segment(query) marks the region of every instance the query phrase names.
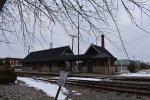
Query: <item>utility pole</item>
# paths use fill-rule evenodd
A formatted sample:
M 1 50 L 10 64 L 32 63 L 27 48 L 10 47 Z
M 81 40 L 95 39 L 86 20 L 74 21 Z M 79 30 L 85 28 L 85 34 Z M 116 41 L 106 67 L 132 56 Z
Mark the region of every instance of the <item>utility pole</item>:
M 133 58 L 135 62 L 135 56 L 133 54 Z
M 50 43 L 50 49 L 54 48 L 53 47 L 53 43 Z
M 122 56 L 121 58 L 121 72 L 122 70 Z
M 28 55 L 30 52 L 30 48 L 33 46 L 27 46 L 28 48 Z
M 80 37 L 79 38 L 80 32 L 80 18 L 79 20 L 80 16 L 80 13 L 78 11 L 78 57 L 79 55 L 79 39 Z M 78 69 L 79 67 L 79 59 L 78 61 Z M 82 9 L 82 6 L 80 6 L 80 9 Z M 79 2 L 78 1 L 78 3 L 79 3 Z
M 77 38 L 77 36 L 73 35 L 68 35 L 72 37 L 72 50 L 73 52 L 73 48 L 74 38 Z
M 73 53 L 73 48 L 74 38 L 77 38 L 77 36 L 73 35 L 68 35 L 72 37 L 72 51 Z M 73 63 L 71 63 L 70 70 L 72 73 L 72 67 Z
M 80 25 L 79 20 L 79 12 L 78 15 L 78 56 L 79 54 L 79 38 L 80 32 L 79 27 L 80 29 L 79 23 Z

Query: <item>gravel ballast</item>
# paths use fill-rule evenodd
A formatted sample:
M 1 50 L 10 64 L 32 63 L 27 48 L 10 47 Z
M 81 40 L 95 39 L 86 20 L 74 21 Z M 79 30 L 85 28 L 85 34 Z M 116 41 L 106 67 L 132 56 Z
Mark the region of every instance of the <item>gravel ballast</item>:
M 122 93 L 115 92 L 103 90 L 95 89 L 94 90 L 90 88 L 80 87 L 82 86 L 78 87 L 80 86 L 76 87 L 78 86 L 66 86 L 67 89 L 71 89 L 68 95 L 68 98 L 71 98 L 73 100 L 150 100 L 150 97 L 146 96 L 138 95 L 134 94 Z M 77 91 L 79 92 L 76 92 Z
M 67 96 L 65 100 L 150 100 L 150 97 L 140 95 L 124 93 L 112 92 L 107 91 L 103 90 L 97 90 L 89 88 L 87 88 L 79 86 L 65 85 L 65 87 L 68 91 Z M 0 100 L 54 100 L 54 97 L 50 97 L 43 92 L 43 91 L 35 89 L 35 88 L 30 87 L 26 86 L 23 82 L 19 81 L 18 81 L 14 84 L 4 85 L 0 85 Z

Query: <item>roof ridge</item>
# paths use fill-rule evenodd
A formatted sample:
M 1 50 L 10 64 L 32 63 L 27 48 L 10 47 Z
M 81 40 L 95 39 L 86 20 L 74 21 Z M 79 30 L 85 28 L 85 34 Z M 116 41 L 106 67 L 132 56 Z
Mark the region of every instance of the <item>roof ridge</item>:
M 104 52 L 108 54 L 109 55 L 114 57 L 107 49 L 100 46 L 94 45 L 93 43 L 93 46 L 97 47 L 103 50 L 101 51 Z M 99 51 L 99 50 L 98 49 L 98 51 Z
M 69 47 L 69 45 L 67 46 L 57 47 L 55 48 L 47 49 L 35 51 L 34 51 L 30 53 L 41 52 L 51 50 L 64 48 Z

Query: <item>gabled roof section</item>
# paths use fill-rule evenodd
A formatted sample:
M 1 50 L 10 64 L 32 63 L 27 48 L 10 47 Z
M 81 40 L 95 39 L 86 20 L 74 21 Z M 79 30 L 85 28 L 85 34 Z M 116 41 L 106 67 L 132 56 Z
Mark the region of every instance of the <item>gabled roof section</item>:
M 101 55 L 108 57 L 107 58 L 111 57 L 109 58 L 115 58 L 111 53 L 104 48 L 101 47 L 93 44 L 91 44 L 89 48 L 87 50 L 84 55 L 92 55 L 90 54 L 94 55 L 98 55 L 96 56 Z
M 63 52 L 62 52 L 60 56 L 66 55 L 65 54 L 65 53 L 69 53 L 73 55 L 74 55 L 73 51 L 71 50 L 70 46 L 66 46 L 66 47 Z
M 63 47 L 54 48 L 50 49 L 44 50 L 32 52 L 24 58 L 22 62 L 29 62 L 44 61 L 50 61 L 54 59 L 56 59 L 61 56 L 65 54 L 63 53 L 67 53 L 65 52 L 70 53 L 73 55 L 74 55 L 72 51 L 69 46 L 65 46 Z
M 91 54 L 97 54 L 101 52 L 99 51 L 95 48 L 93 44 L 91 44 L 84 54 L 84 55 Z

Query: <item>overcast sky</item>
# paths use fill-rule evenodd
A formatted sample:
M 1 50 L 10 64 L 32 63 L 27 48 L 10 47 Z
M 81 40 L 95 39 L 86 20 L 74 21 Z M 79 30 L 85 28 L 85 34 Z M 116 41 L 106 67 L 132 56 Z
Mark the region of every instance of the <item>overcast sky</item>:
M 129 55 L 130 59 L 133 59 L 142 61 L 146 62 L 150 62 L 150 33 L 147 33 L 138 28 L 134 25 L 132 24 L 127 15 L 122 12 L 121 19 L 119 22 L 120 26 L 120 29 L 123 40 L 123 42 Z M 18 42 L 17 39 L 14 39 L 14 44 L 11 44 L 11 47 L 5 43 L 0 43 L 0 57 L 6 57 L 23 58 L 27 56 L 27 49 L 25 49 L 22 42 Z M 105 33 L 105 36 L 113 41 L 113 43 L 110 43 L 106 38 L 105 41 L 105 45 L 106 49 L 116 57 L 119 59 L 127 59 L 127 57 L 124 51 L 123 51 L 121 43 L 119 39 L 117 39 L 110 35 Z M 58 26 L 56 26 L 53 31 L 54 31 L 53 38 L 53 46 L 54 48 L 68 45 L 71 47 L 71 40 L 72 40 L 65 32 L 65 31 Z M 52 42 L 51 36 L 50 32 L 46 32 L 48 33 L 43 33 L 44 38 L 45 36 L 46 43 L 43 42 L 43 46 L 39 43 L 34 43 L 33 47 L 31 48 L 30 52 L 46 49 L 47 49 L 50 47 L 49 43 Z M 96 44 L 96 39 L 93 37 L 85 36 L 85 38 L 89 38 L 88 41 L 84 41 L 80 40 L 80 54 L 83 54 L 87 49 L 90 45 L 91 43 Z M 150 31 L 149 27 L 150 25 L 150 19 L 146 18 L 148 17 L 143 16 L 143 21 L 142 26 L 148 31 Z M 138 12 L 135 12 L 136 20 L 138 23 L 139 24 L 141 23 L 140 12 L 136 11 Z M 77 53 L 77 39 L 75 39 L 74 47 L 74 51 L 76 55 Z M 100 41 L 100 37 L 97 42 L 99 46 L 101 45 Z M 38 37 L 40 41 L 41 40 L 41 36 L 39 35 Z M 114 34 L 118 35 L 117 31 L 116 33 L 115 31 Z M 115 45 L 119 48 L 117 48 L 113 45 Z

